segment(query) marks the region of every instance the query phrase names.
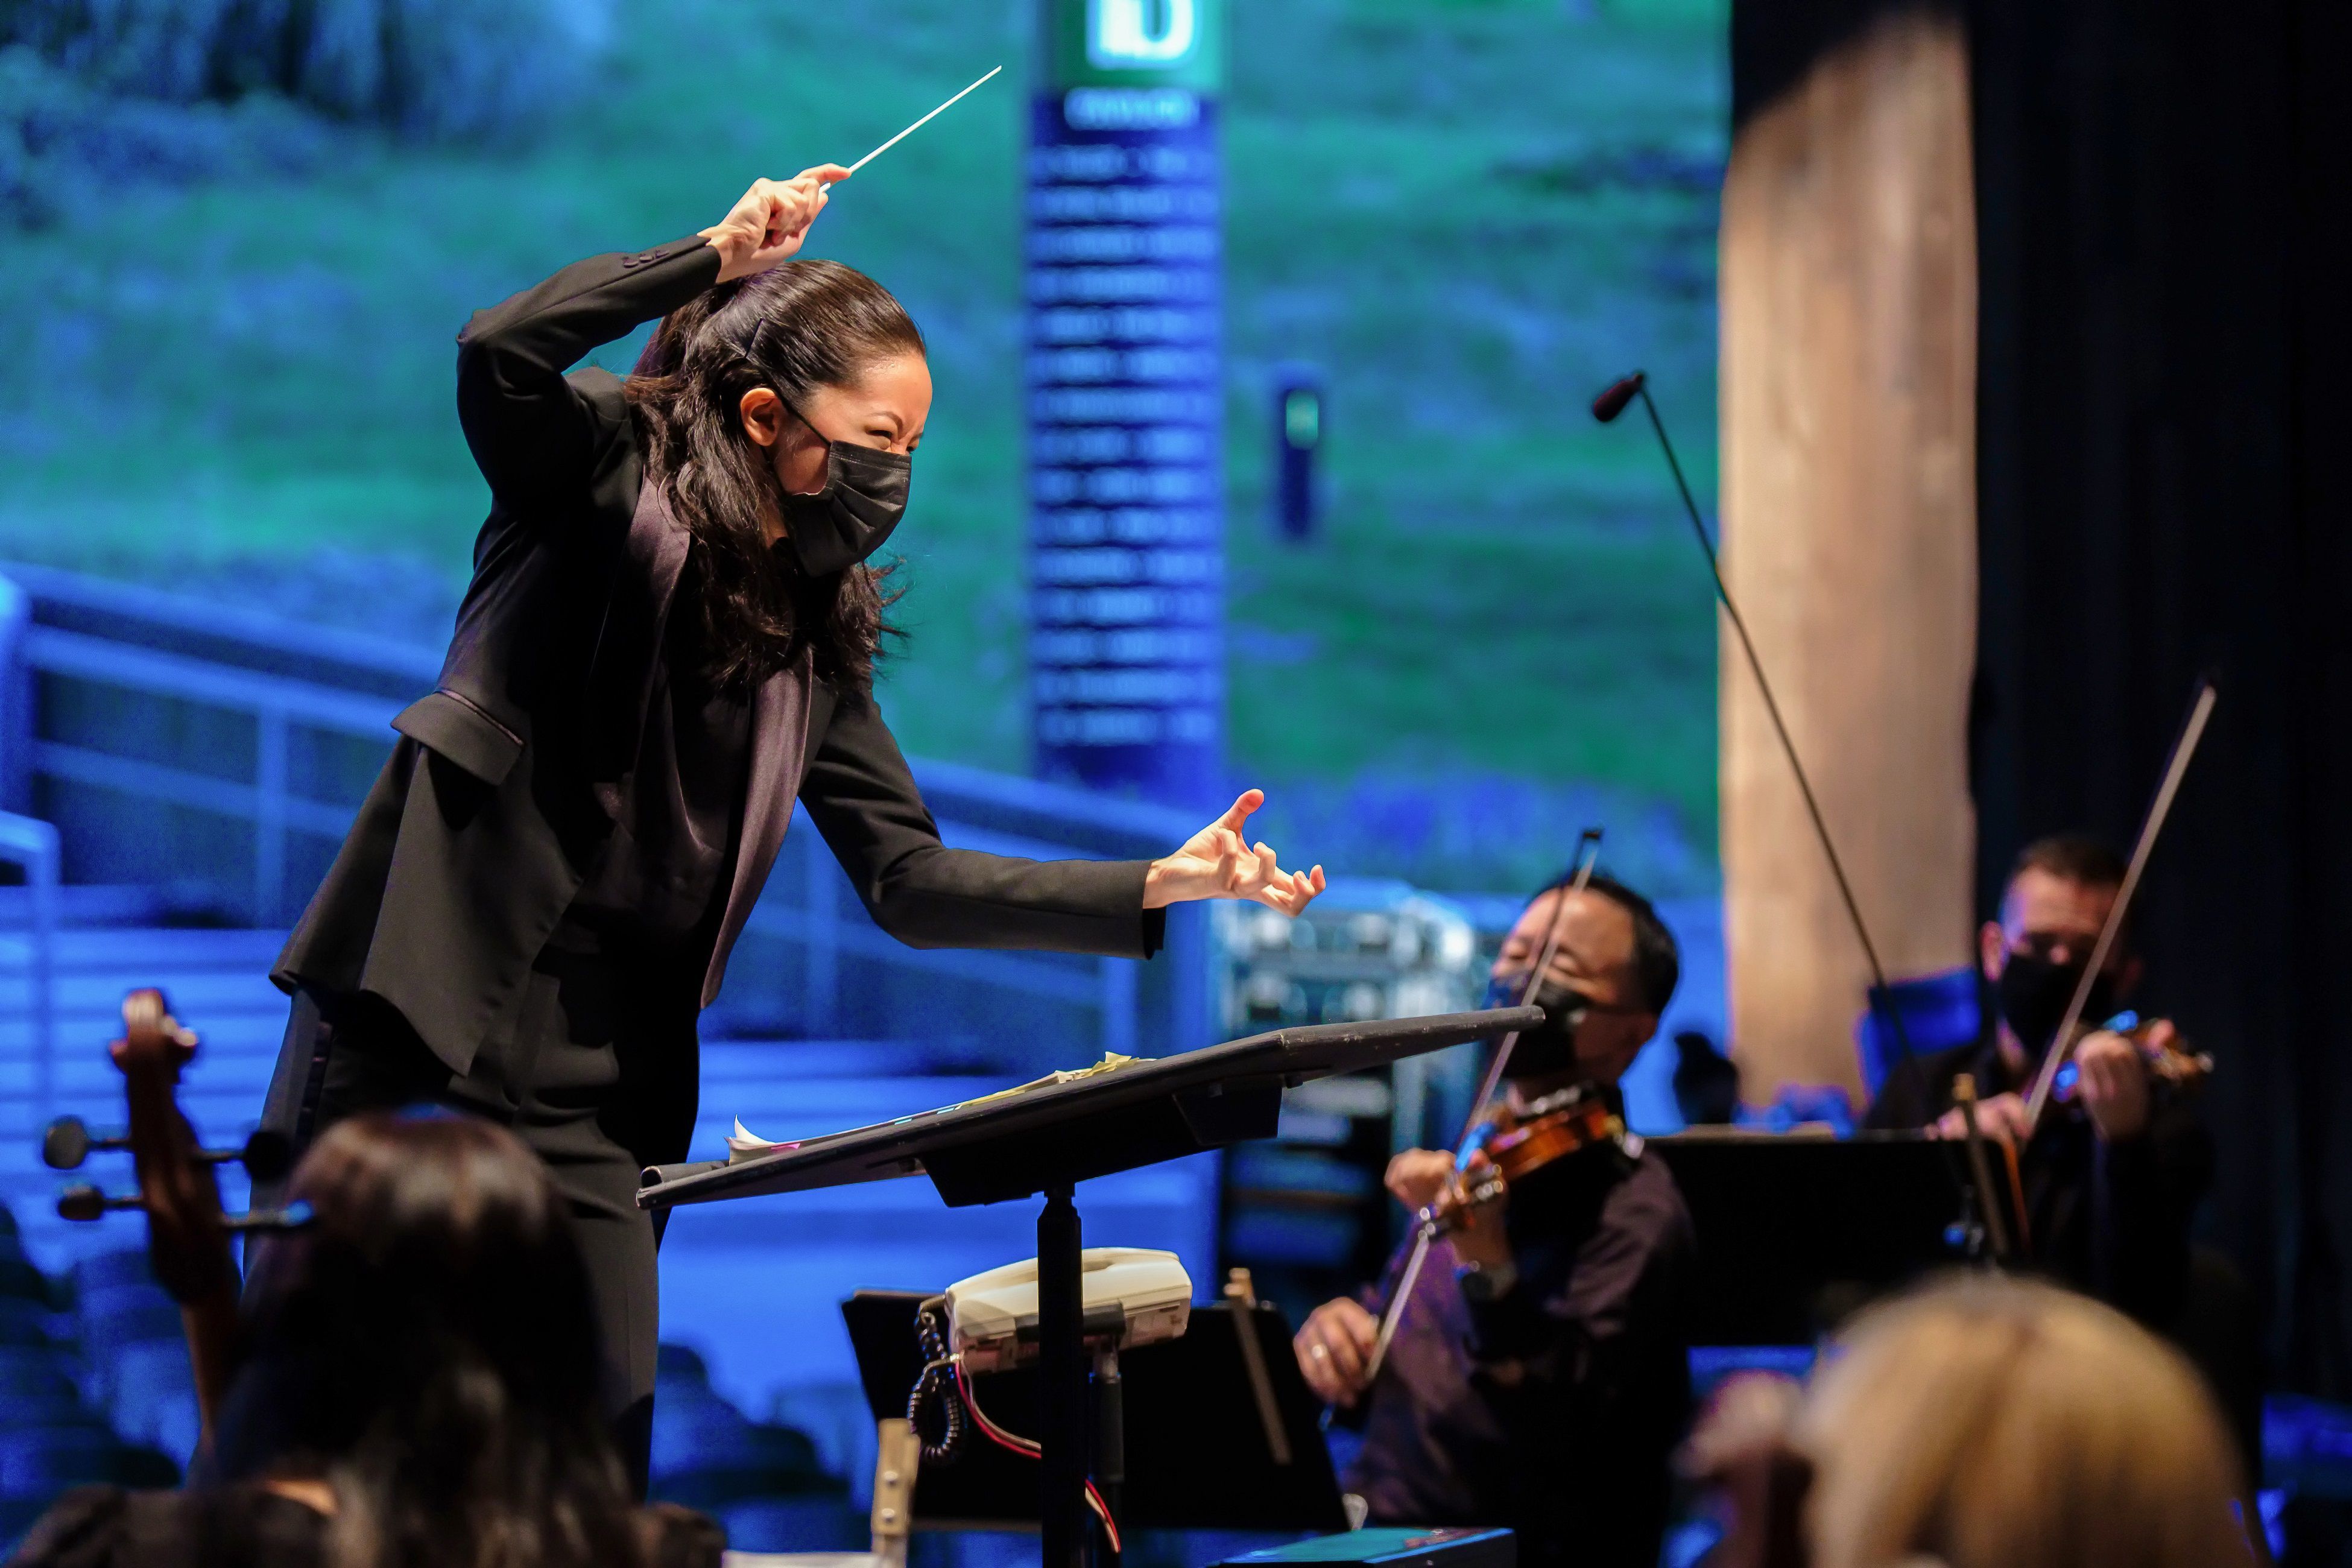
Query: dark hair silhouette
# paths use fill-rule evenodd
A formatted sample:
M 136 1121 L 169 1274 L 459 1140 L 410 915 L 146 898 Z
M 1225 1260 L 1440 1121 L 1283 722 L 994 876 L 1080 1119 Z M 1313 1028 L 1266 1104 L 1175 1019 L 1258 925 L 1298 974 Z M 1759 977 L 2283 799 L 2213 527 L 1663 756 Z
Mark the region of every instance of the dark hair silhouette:
M 926 348 L 919 331 L 896 299 L 865 274 L 828 259 L 786 262 L 752 278 L 715 287 L 663 318 L 626 384 L 646 456 L 646 483 L 659 485 L 675 516 L 690 534 L 698 567 L 710 678 L 722 687 L 752 684 L 810 648 L 821 678 L 858 687 L 868 683 L 885 626 L 882 582 L 892 570 L 858 564 L 830 577 L 813 579 L 763 538 L 761 521 L 776 504 L 774 470 L 740 427 L 740 403 L 744 393 L 765 385 L 796 410 L 817 386 L 851 384 L 876 363 Z
M 374 1112 L 342 1121 L 320 1138 L 294 1173 L 292 1194 L 314 1205 L 316 1224 L 263 1247 L 246 1307 L 249 1350 L 223 1415 L 219 1458 L 226 1476 L 310 1475 L 330 1482 L 338 1503 L 329 1533 L 331 1563 L 341 1568 L 633 1568 L 646 1556 L 629 1489 L 597 1405 L 598 1362 L 586 1271 L 562 1201 L 538 1159 L 508 1131 L 475 1117 Z
M 2088 889 L 2105 890 L 2119 889 L 2127 872 L 2126 859 L 2105 841 L 2084 833 L 2063 833 L 2044 837 L 2029 844 L 2019 854 L 2004 884 L 2003 906 L 2015 881 L 2029 870 L 2037 870 L 2053 878 Z M 2127 953 L 2133 949 L 2131 921 L 2127 919 L 2116 932 L 2118 951 Z
M 2028 870 L 2039 870 L 2053 877 L 2089 888 L 2110 889 L 2120 887 L 2128 868 L 2125 858 L 2104 841 L 2084 834 L 2065 833 L 2044 837 L 2028 845 L 2019 855 L 2009 874 L 2011 881 Z

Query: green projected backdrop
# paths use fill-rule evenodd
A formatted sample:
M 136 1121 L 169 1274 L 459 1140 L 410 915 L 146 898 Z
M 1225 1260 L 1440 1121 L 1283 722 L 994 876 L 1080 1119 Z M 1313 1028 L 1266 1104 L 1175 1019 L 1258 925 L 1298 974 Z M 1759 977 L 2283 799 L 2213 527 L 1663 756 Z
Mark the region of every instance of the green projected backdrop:
M 1230 8 L 1223 99 L 1231 769 L 1276 793 L 1268 834 L 1338 866 L 1466 889 L 1523 886 L 1563 855 L 1583 821 L 1606 815 L 1621 867 L 1661 894 L 1714 886 L 1715 636 L 1706 585 L 1648 444 L 1583 412 L 1596 387 L 1640 364 L 1711 495 L 1715 384 L 1715 223 L 1728 113 L 1720 0 L 1240 0 Z M 764 0 L 677 0 L 572 8 L 578 72 L 517 122 L 375 125 L 335 104 L 173 103 L 61 78 L 20 47 L 0 59 L 0 554 L 133 576 L 432 642 L 444 635 L 485 501 L 453 417 L 452 338 L 468 312 L 592 250 L 639 247 L 709 224 L 752 175 L 854 157 L 993 63 L 1008 72 L 845 186 L 812 248 L 868 270 L 903 296 L 932 340 L 940 395 L 903 542 L 911 638 L 884 698 L 910 750 L 1009 770 L 1025 769 L 1019 169 L 1030 65 L 1024 9 L 961 0 L 894 0 L 850 9 Z M 1323 375 L 1328 507 L 1314 544 L 1280 544 L 1269 525 L 1270 403 L 1277 366 L 1296 361 Z M 568 8 L 510 4 L 524 21 Z

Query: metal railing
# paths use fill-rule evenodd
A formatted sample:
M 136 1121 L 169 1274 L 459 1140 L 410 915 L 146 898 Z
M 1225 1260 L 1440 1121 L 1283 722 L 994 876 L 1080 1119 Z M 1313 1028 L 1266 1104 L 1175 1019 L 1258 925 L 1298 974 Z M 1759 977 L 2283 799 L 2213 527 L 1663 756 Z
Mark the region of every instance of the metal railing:
M 274 927 L 287 919 L 291 843 L 302 836 L 333 842 L 346 831 L 359 802 L 314 798 L 294 787 L 289 760 L 301 732 L 392 745 L 389 721 L 409 698 L 431 687 L 439 659 L 425 650 L 52 570 L 0 565 L 0 594 L 13 578 L 30 606 L 29 622 L 0 640 L 0 677 L 19 695 L 5 717 L 36 795 L 79 787 L 171 805 L 251 826 L 250 891 L 242 899 L 256 924 Z M 814 826 L 795 810 L 796 877 L 781 861 L 747 930 L 801 950 L 806 984 L 800 1005 L 804 1032 L 822 1035 L 840 1014 L 844 964 L 875 962 L 933 983 L 981 986 L 1092 1012 L 1101 1048 L 1132 1054 L 1147 1035 L 1174 1049 L 1208 1039 L 1206 933 L 1191 917 L 1171 921 L 1169 983 L 1153 986 L 1150 1005 L 1164 1014 L 1144 1028 L 1145 998 L 1134 961 L 905 948 L 873 926 L 827 854 L 813 851 Z M 912 763 L 949 844 L 1035 858 L 1164 853 L 1192 829 L 1177 813 L 957 764 Z M 225 755 L 221 744 L 167 760 L 112 748 L 110 733 L 63 738 L 50 731 L 46 696 L 65 686 L 123 693 L 249 721 L 253 737 L 247 756 Z M 51 980 L 35 974 L 36 1006 L 48 1008 Z M 56 829 L 48 828 L 51 886 L 58 865 Z M 45 1074 L 55 1045 L 47 1039 L 36 1051 Z M 62 853 L 69 869 L 77 847 L 69 827 Z
M 36 672 L 233 712 L 252 719 L 256 735 L 251 784 L 99 749 L 42 739 L 37 731 L 29 750 L 33 773 L 249 822 L 254 829 L 251 910 L 258 924 L 280 923 L 289 835 L 297 830 L 339 839 L 352 820 L 352 806 L 299 797 L 288 785 L 290 734 L 297 726 L 372 741 L 384 737 L 401 702 L 117 643 L 87 634 L 35 625 L 19 640 L 19 657 Z
M 58 1047 L 56 1022 L 56 951 L 59 921 L 60 842 L 56 827 L 46 821 L 0 811 L 0 858 L 24 870 L 30 896 L 25 942 L 28 1032 L 32 1070 L 31 1095 L 37 1125 L 44 1125 L 55 1111 Z

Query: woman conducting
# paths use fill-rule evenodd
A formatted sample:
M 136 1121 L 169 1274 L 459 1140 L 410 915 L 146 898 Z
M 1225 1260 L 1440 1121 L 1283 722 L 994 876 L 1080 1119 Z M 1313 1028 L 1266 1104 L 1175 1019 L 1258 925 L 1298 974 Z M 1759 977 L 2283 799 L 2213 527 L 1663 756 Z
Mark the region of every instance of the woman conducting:
M 696 1112 L 698 1010 L 711 1000 L 799 799 L 881 928 L 911 945 L 1013 948 L 1150 957 L 1173 901 L 1244 897 L 1294 913 L 1324 888 L 1321 868 L 1292 874 L 1242 834 L 1258 792 L 1160 861 L 1039 863 L 944 847 L 870 689 L 886 602 L 866 560 L 899 521 L 932 394 L 921 334 L 897 300 L 870 279 L 829 260 L 793 261 L 844 168 L 824 164 L 786 182 L 759 181 L 713 228 L 640 253 L 591 258 L 472 319 L 458 339 L 459 420 L 493 499 L 437 688 L 394 721 L 401 738 L 272 975 L 296 1000 L 264 1120 L 301 1143 L 355 1111 L 430 1100 L 505 1121 L 545 1160 L 573 1213 L 593 1286 L 610 1414 L 641 1486 L 649 1438 L 656 1330 L 656 1223 L 633 1202 L 641 1167 L 684 1158 Z M 661 321 L 630 379 L 570 365 L 653 318 Z

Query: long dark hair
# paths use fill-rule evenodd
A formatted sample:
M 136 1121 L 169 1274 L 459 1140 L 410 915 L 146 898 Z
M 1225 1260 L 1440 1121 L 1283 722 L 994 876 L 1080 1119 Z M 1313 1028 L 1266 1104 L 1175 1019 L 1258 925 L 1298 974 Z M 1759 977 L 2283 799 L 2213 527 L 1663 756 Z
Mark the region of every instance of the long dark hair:
M 480 1119 L 443 1114 L 370 1113 L 341 1121 L 318 1140 L 294 1174 L 292 1193 L 314 1205 L 316 1224 L 262 1248 L 246 1312 L 249 1351 L 224 1415 L 220 1457 L 226 1475 L 310 1474 L 331 1483 L 338 1502 L 329 1538 L 335 1568 L 599 1568 L 643 1563 L 646 1551 L 626 1480 L 598 1407 L 598 1360 L 587 1274 L 562 1201 L 539 1160 L 509 1131 Z
M 872 279 L 835 261 L 814 259 L 787 262 L 750 279 L 717 286 L 663 318 L 626 384 L 647 463 L 646 482 L 660 485 L 673 513 L 693 538 L 711 679 L 727 687 L 752 683 L 811 649 L 818 675 L 835 683 L 866 684 L 885 631 L 883 581 L 893 568 L 856 565 L 835 576 L 813 579 L 762 537 L 761 520 L 776 503 L 776 481 L 766 456 L 742 431 L 738 407 L 745 392 L 766 385 L 796 409 L 816 387 L 851 384 L 871 365 L 903 353 L 926 352 L 920 331 L 898 300 Z

